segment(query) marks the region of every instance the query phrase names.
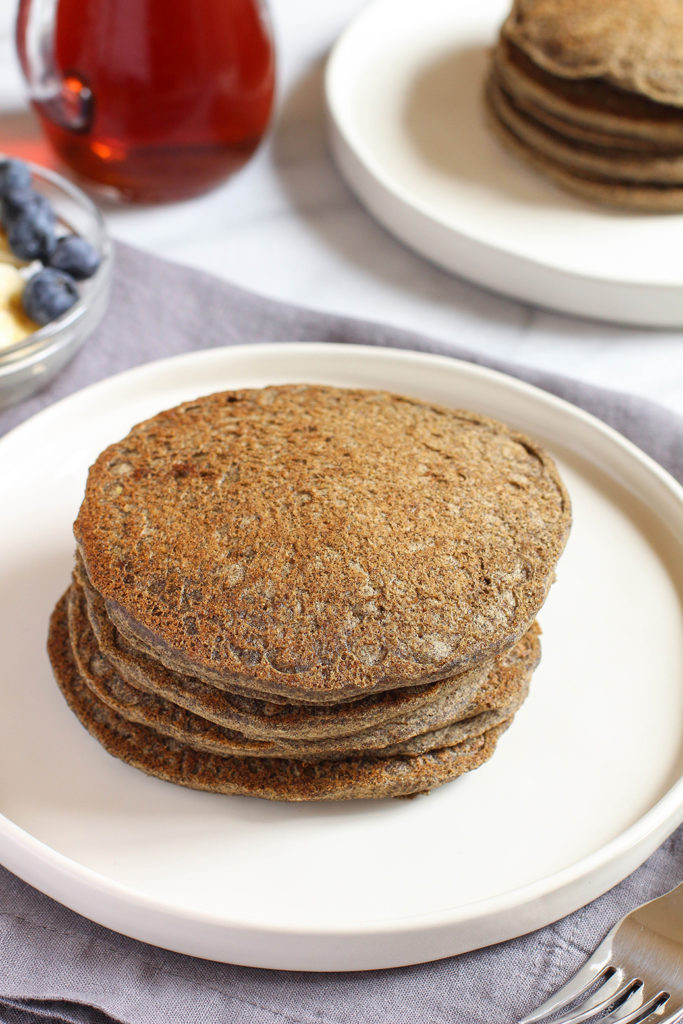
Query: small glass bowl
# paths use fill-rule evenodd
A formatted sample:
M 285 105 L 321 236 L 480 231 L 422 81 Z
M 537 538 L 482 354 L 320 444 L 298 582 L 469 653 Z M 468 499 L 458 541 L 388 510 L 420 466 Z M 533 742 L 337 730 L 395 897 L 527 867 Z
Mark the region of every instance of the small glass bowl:
M 103 317 L 109 297 L 112 272 L 112 245 L 102 216 L 93 202 L 77 187 L 57 173 L 30 163 L 35 188 L 52 203 L 59 225 L 89 241 L 100 254 L 101 263 L 92 278 L 77 282 L 80 298 L 66 313 L 10 347 L 0 349 L 0 409 L 19 402 L 47 384 L 77 352 Z

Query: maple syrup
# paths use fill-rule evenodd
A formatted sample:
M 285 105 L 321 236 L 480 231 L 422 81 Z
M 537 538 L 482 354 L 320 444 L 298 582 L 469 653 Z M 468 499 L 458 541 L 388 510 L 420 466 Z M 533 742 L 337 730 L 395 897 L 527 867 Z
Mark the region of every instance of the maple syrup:
M 54 79 L 59 79 L 59 95 L 45 96 L 46 90 L 33 88 L 30 49 L 27 42 L 33 0 L 21 0 L 17 25 L 18 52 L 45 132 L 61 159 L 81 176 L 134 201 L 161 201 L 185 198 L 213 188 L 247 162 L 266 131 L 273 102 L 275 78 L 274 50 L 268 24 L 259 0 L 58 0 L 52 30 Z

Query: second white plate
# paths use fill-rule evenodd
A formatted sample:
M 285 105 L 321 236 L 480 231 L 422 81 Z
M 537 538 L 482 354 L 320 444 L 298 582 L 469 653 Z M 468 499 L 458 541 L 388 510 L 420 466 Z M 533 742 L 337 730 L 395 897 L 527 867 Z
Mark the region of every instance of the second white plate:
M 408 246 L 445 268 L 507 295 L 575 315 L 653 326 L 683 326 L 683 214 L 652 215 L 622 212 L 576 199 L 505 151 L 487 128 L 482 96 L 490 49 L 510 6 L 509 0 L 480 0 L 476 3 L 445 3 L 441 0 L 373 0 L 343 33 L 328 61 L 326 91 L 333 153 L 344 177 L 373 215 Z
M 447 358 L 345 345 L 281 345 L 218 349 L 151 364 L 99 383 L 47 409 L 0 441 L 0 476 L 6 496 L 0 540 L 0 621 L 3 631 L 0 695 L 0 861 L 31 884 L 96 921 L 134 937 L 189 954 L 261 967 L 309 970 L 373 969 L 439 958 L 515 936 L 556 919 L 598 895 L 640 863 L 683 818 L 683 500 L 680 486 L 615 433 L 567 403 L 500 374 Z M 496 416 L 538 438 L 557 455 L 575 507 L 572 533 L 541 619 L 543 655 L 529 698 L 488 764 L 420 799 L 291 805 L 191 791 L 148 777 L 109 756 L 84 730 L 66 706 L 51 673 L 44 646 L 51 606 L 68 584 L 73 558 L 72 524 L 82 497 L 88 466 L 105 445 L 125 435 L 132 423 L 187 398 L 225 388 L 298 381 L 384 388 Z

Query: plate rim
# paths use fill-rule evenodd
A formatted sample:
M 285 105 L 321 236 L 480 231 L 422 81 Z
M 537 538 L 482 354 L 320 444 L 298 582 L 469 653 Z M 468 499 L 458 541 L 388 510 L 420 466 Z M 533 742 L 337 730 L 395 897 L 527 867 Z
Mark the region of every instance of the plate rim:
M 345 106 L 340 83 L 343 79 L 343 65 L 348 59 L 346 49 L 353 48 L 354 38 L 389 0 L 370 0 L 346 25 L 329 52 L 324 71 L 324 93 L 331 149 L 339 170 L 358 199 L 389 231 L 410 247 L 441 267 L 500 293 L 556 311 L 615 322 L 657 326 L 681 326 L 683 322 L 683 302 L 674 300 L 683 282 L 646 280 L 636 275 L 627 277 L 605 273 L 585 273 L 552 260 L 545 261 L 478 235 L 470 228 L 456 227 L 437 217 L 421 198 L 394 180 L 357 132 L 352 121 L 344 113 Z M 480 257 L 500 260 L 513 267 L 552 277 L 556 285 L 561 281 L 566 289 L 572 285 L 604 293 L 592 295 L 585 311 L 576 309 L 576 304 L 554 302 L 529 285 L 526 294 L 511 286 L 506 288 L 477 273 L 470 272 L 452 253 L 446 259 L 430 250 L 434 247 L 418 243 L 415 237 L 407 238 L 407 230 L 400 230 L 393 221 L 398 208 L 402 214 L 419 218 L 434 231 L 477 250 Z M 672 309 L 659 314 L 654 309 L 647 315 L 628 310 L 634 299 L 628 295 L 628 289 L 635 289 L 651 302 L 669 300 Z M 606 306 L 615 304 L 618 300 L 614 292 L 626 291 L 626 309 L 622 314 L 600 311 L 600 300 Z M 382 200 L 368 194 L 380 188 L 394 208 L 389 214 L 380 208 Z M 599 212 L 599 205 L 590 204 L 593 210 Z
M 358 938 L 370 940 L 391 935 L 414 936 L 447 931 L 476 919 L 483 922 L 517 911 L 570 889 L 602 872 L 610 877 L 588 899 L 588 903 L 617 882 L 646 859 L 683 820 L 683 775 L 633 823 L 601 847 L 564 868 L 518 888 L 459 906 L 390 918 L 335 923 L 327 928 L 319 925 L 269 925 L 180 906 L 173 906 L 93 869 L 44 842 L 0 812 L 0 856 L 10 870 L 47 895 L 100 924 L 154 945 L 165 945 L 143 927 L 122 929 L 94 913 L 87 899 L 103 895 L 134 914 L 143 910 L 172 922 L 197 925 L 253 937 L 305 939 Z M 315 359 L 316 353 L 352 358 L 355 366 L 369 356 L 380 361 L 448 367 L 458 377 L 473 377 L 532 398 L 542 406 L 580 420 L 626 454 L 665 487 L 683 516 L 683 486 L 662 466 L 604 421 L 561 397 L 497 369 L 445 355 L 379 346 L 323 342 L 282 342 L 218 347 L 180 354 L 136 366 L 89 385 L 53 403 L 0 437 L 0 461 L 7 448 L 23 439 L 72 406 L 95 401 L 102 392 L 125 390 L 130 382 L 144 383 L 145 377 L 161 379 L 186 364 L 217 364 L 228 369 L 233 359 L 245 358 L 263 366 L 269 353 L 283 357 Z M 227 962 L 277 969 L 324 970 L 373 969 L 367 967 L 310 967 L 298 962 L 295 967 L 259 961 L 252 956 L 244 962 L 231 956 Z M 219 961 L 222 957 L 180 947 L 176 942 L 164 948 Z M 43 879 L 45 865 L 56 873 L 57 884 L 46 888 Z M 380 957 L 379 968 L 423 961 L 409 958 L 386 962 Z M 582 898 L 573 906 L 548 918 L 546 925 L 587 902 Z M 76 886 L 76 894 L 64 899 L 63 884 Z M 544 925 L 536 923 L 514 932 L 515 936 Z

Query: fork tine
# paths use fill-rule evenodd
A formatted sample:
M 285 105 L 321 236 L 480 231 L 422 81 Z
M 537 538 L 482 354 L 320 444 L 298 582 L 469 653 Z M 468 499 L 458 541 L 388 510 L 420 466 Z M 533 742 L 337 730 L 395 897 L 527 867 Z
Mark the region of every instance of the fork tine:
M 661 991 L 646 1001 L 642 999 L 642 986 L 636 991 L 641 995 L 638 1004 L 632 1009 L 632 1001 L 630 997 L 606 1017 L 601 1018 L 599 1024 L 640 1024 L 644 1024 L 648 1021 L 655 1021 L 654 1012 L 666 1002 Z M 656 1017 L 657 1024 L 663 1024 L 660 1017 Z
M 557 1011 L 580 996 L 596 982 L 605 973 L 610 960 L 615 927 L 607 935 L 584 966 L 570 978 L 564 986 L 554 993 L 540 1006 L 529 1015 L 519 1021 L 519 1024 L 536 1024 L 545 1017 Z M 611 979 L 605 976 L 605 984 Z M 573 1020 L 571 1016 L 565 1020 Z
M 679 1006 L 664 1018 L 660 1018 L 656 1019 L 656 1024 L 679 1024 L 683 1019 L 683 1004 L 679 1004 Z
M 553 1024 L 581 1024 L 586 1021 L 597 1020 L 615 1023 L 622 1021 L 622 1017 L 630 1011 L 633 1004 L 632 999 L 642 986 L 633 980 L 623 984 L 623 976 L 614 974 L 608 978 L 607 982 L 587 999 L 564 1014 L 558 1017 L 553 1017 Z M 643 1004 L 641 999 L 638 1004 L 638 1009 Z M 627 1010 L 621 1011 L 625 1005 Z M 609 1016 L 602 1015 L 609 1012 Z
M 640 1013 L 642 1009 L 642 994 L 638 997 L 642 984 L 638 981 L 630 981 L 625 983 L 623 975 L 615 973 L 591 995 L 577 1006 L 575 1006 L 560 1017 L 553 1017 L 553 1024 L 581 1024 L 585 1021 L 599 1020 L 613 1024 L 622 1024 L 631 1013 Z M 634 1011 L 634 1000 L 637 996 L 637 1004 Z

